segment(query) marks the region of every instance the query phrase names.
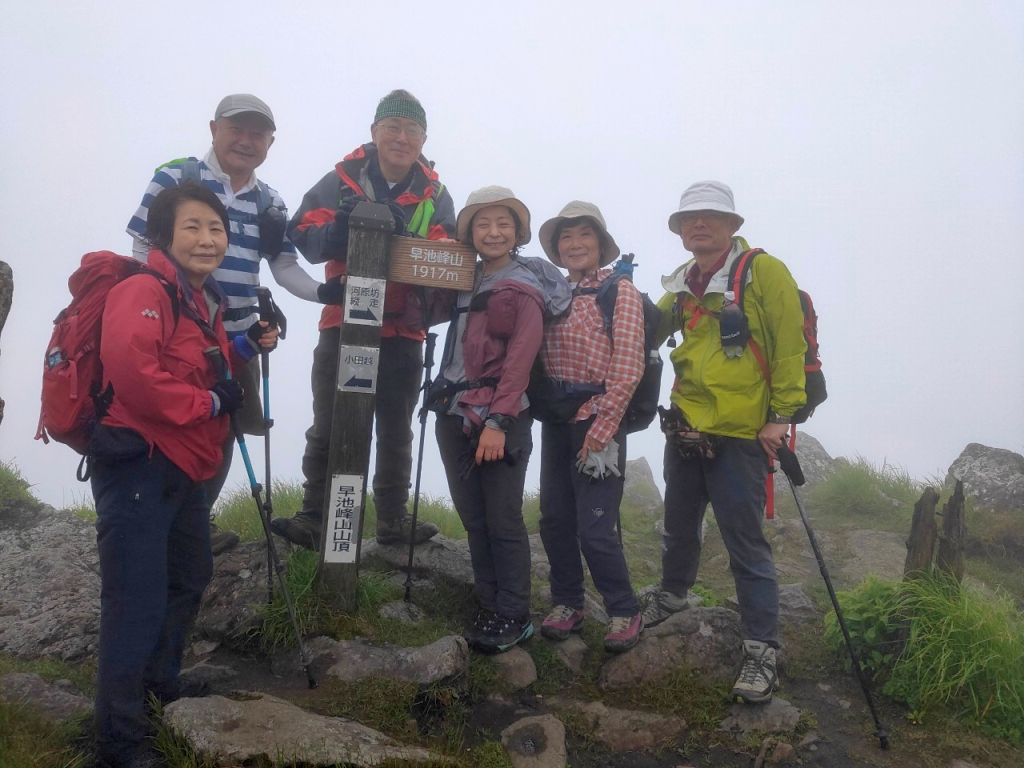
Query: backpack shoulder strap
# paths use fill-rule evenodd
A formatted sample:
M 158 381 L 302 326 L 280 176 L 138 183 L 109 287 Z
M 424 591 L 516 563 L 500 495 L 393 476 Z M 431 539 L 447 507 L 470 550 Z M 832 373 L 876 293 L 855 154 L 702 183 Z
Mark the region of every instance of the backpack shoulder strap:
M 257 197 L 256 203 L 257 207 L 257 215 L 261 215 L 273 205 L 273 196 L 268 186 L 261 180 L 257 179 L 256 185 Z
M 741 309 L 744 309 L 744 290 L 747 284 L 754 259 L 757 255 L 765 251 L 760 248 L 754 248 L 743 252 L 733 263 L 730 272 L 728 283 Z

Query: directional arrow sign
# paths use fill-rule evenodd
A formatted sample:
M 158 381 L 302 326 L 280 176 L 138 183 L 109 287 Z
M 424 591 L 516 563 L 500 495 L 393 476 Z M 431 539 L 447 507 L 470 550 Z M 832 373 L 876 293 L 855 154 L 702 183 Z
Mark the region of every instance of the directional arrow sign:
M 337 380 L 339 391 L 370 393 L 375 393 L 379 355 L 379 350 L 373 347 L 346 345 L 341 345 L 339 349 L 339 367 Z
M 383 318 L 385 295 L 386 280 L 373 278 L 354 276 L 349 276 L 346 281 L 346 290 L 344 316 L 344 322 L 359 325 L 381 326 Z

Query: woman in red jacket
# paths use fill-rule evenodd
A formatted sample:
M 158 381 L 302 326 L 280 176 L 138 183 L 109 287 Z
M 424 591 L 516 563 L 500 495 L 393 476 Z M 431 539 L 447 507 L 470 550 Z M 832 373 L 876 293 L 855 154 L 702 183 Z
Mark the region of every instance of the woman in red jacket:
M 153 246 L 147 266 L 159 277 L 144 273 L 128 278 L 109 291 L 104 311 L 100 356 L 104 370 L 104 386 L 113 388 L 111 404 L 91 437 L 90 464 L 101 572 L 100 648 L 96 705 L 97 739 L 101 762 L 114 768 L 156 766 L 159 756 L 144 743 L 149 731 L 144 704 L 149 693 L 166 702 L 179 696 L 178 673 L 189 629 L 213 570 L 209 534 L 209 509 L 202 483 L 216 472 L 229 427 L 228 415 L 242 405 L 242 391 L 234 380 L 221 380 L 223 361 L 233 358 L 239 365 L 262 347 L 273 348 L 278 333 L 262 323 L 228 343 L 220 316 L 226 297 L 210 275 L 223 261 L 228 244 L 228 215 L 216 195 L 195 182 L 188 182 L 160 194 L 150 208 L 146 237 Z
M 530 547 L 522 512 L 525 473 L 532 449 L 531 418 L 525 393 L 531 368 L 542 343 L 544 313 L 557 289 L 551 290 L 539 265 L 547 263 L 519 256 L 520 247 L 531 239 L 529 211 L 506 187 L 487 187 L 472 193 L 457 219 L 458 239 L 474 246 L 480 258 L 476 266 L 474 289 L 457 295 L 438 379 L 432 391 L 437 418 L 436 434 L 454 505 L 467 531 L 480 611 L 465 636 L 470 645 L 483 652 L 500 653 L 529 638 L 534 633 L 530 617 Z M 568 304 L 569 290 L 562 277 L 552 268 L 550 277 L 561 284 L 562 309 Z

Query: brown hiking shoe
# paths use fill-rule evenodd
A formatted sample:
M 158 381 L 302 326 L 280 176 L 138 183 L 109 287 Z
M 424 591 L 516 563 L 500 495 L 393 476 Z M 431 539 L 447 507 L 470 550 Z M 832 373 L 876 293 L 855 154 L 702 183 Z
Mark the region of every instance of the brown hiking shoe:
M 274 533 L 292 543 L 314 551 L 318 551 L 321 540 L 322 517 L 318 511 L 301 511 L 291 518 L 278 517 L 271 520 L 270 527 Z
M 210 541 L 212 554 L 217 555 L 233 548 L 239 543 L 240 539 L 236 533 L 219 529 L 217 525 L 211 522 L 210 527 Z
M 376 542 L 381 545 L 388 545 L 409 544 L 412 531 L 412 518 L 408 515 L 392 520 L 378 519 L 376 523 Z M 415 544 L 420 544 L 428 540 L 438 533 L 438 526 L 428 521 L 418 520 L 415 529 Z

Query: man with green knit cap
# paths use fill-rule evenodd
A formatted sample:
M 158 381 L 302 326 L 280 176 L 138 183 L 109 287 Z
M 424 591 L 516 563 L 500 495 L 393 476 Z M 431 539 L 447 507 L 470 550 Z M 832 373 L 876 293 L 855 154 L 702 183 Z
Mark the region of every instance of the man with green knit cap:
M 288 226 L 288 236 L 308 262 L 325 264 L 326 279 L 345 277 L 350 214 L 359 201 L 386 203 L 395 217 L 396 231 L 433 240 L 455 237 L 455 213 L 451 196 L 421 152 L 426 139 L 427 121 L 424 107 L 406 90 L 394 90 L 379 101 L 370 129 L 372 141 L 356 148 L 309 190 Z M 380 544 L 422 543 L 438 532 L 435 524 L 419 520 L 414 530 L 407 509 L 413 438 L 411 424 L 419 393 L 425 332 L 421 292 L 413 286 L 389 282 L 385 296 L 375 407 L 376 462 L 372 484 L 377 518 L 376 537 Z M 289 541 L 311 549 L 319 548 L 324 509 L 342 310 L 341 306 L 328 306 L 322 312 L 312 368 L 313 423 L 306 433 L 307 442 L 302 464 L 305 479 L 302 511 L 292 519 L 278 518 L 271 523 L 274 531 Z

